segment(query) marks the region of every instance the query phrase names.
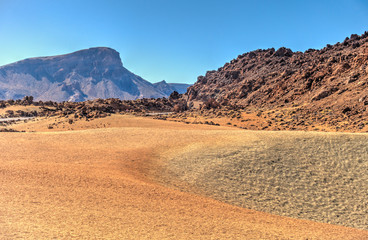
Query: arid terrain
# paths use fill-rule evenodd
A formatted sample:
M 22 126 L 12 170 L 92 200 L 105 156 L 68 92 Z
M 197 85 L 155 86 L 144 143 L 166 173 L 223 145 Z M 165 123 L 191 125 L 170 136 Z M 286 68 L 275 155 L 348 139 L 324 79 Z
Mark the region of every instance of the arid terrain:
M 191 144 L 167 159 L 164 169 L 168 177 L 166 181 L 180 189 L 190 186 L 200 194 L 211 196 L 222 201 L 244 207 L 276 214 L 359 228 L 368 230 L 368 204 L 366 200 L 368 189 L 367 161 L 368 157 L 368 134 L 354 134 L 303 132 L 235 131 L 227 136 L 228 140 L 207 144 Z
M 367 95 L 368 69 L 368 31 L 361 35 L 354 34 L 340 43 L 318 50 L 310 49 L 304 52 L 293 52 L 288 48 L 258 50 L 243 54 L 216 70 L 209 71 L 183 94 L 173 91 L 168 98 L 122 100 L 117 98 L 97 99 L 80 102 L 35 101 L 32 95 L 16 100 L 0 100 L 0 239 L 368 239 L 368 101 Z M 165 82 L 160 82 L 158 87 L 168 95 L 170 89 L 165 88 Z
M 367 134 L 308 133 L 298 132 L 254 132 L 229 127 L 179 123 L 132 116 L 113 115 L 88 121 L 61 122 L 50 128 L 50 124 L 59 122 L 61 118 L 55 117 L 34 119 L 8 126 L 15 130 L 24 132 L 0 132 L 1 161 L 0 166 L 0 239 L 326 239 L 367 239 L 367 205 L 364 197 L 367 193 Z M 303 220 L 296 218 L 311 219 L 316 221 Z M 273 215 L 265 212 L 269 212 L 284 216 Z M 320 222 L 339 224 L 333 225 Z

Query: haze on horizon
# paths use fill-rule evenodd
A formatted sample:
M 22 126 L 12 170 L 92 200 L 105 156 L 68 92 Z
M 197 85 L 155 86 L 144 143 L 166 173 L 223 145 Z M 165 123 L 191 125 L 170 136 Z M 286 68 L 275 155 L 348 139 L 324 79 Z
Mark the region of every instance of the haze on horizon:
M 296 51 L 304 51 L 310 48 L 322 48 L 327 44 L 335 44 L 354 33 L 361 34 L 368 29 L 368 3 L 363 0 L 309 1 L 251 1 L 231 0 L 226 2 L 214 0 L 195 1 L 191 0 L 181 1 L 157 0 L 118 1 L 114 0 L 104 1 L 92 0 L 88 2 L 67 0 L 57 1 L 37 0 L 33 1 L 17 0 L 2 0 L 0 4 L 0 66 L 31 57 L 58 55 L 92 47 L 103 46 L 114 48 L 120 53 L 124 66 L 152 83 L 164 80 L 168 82 L 194 83 L 199 75 L 203 75 L 208 70 L 216 69 L 240 54 L 260 48 L 278 48 L 284 46 Z

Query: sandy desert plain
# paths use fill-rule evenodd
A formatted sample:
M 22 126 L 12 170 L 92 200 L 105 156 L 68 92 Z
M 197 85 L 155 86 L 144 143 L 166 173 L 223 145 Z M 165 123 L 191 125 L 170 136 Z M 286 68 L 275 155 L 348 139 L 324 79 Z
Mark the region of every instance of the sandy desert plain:
M 50 130 L 47 126 L 59 120 L 55 118 L 46 118 L 15 124 L 10 128 L 27 132 L 0 132 L 0 239 L 368 239 L 368 134 L 310 132 L 294 131 L 250 131 L 231 127 L 187 124 L 126 115 L 113 115 L 91 121 L 78 121 L 70 125 L 65 120 Z

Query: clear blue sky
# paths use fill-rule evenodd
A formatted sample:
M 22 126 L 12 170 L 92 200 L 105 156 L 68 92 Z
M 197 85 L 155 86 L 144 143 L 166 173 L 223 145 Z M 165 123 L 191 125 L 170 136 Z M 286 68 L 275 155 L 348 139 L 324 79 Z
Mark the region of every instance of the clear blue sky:
M 62 54 L 91 47 L 104 46 L 116 49 L 120 54 L 125 67 L 149 81 L 156 82 L 164 79 L 169 82 L 179 82 L 194 83 L 198 75 L 204 75 L 206 71 L 216 69 L 240 54 L 260 48 L 278 48 L 282 46 L 288 47 L 295 51 L 303 51 L 309 48 L 322 48 L 327 44 L 333 44 L 354 33 L 361 34 L 368 29 L 368 0 L 277 0 L 257 0 L 252 1 L 242 0 L 195 0 L 102 0 L 91 0 L 87 1 L 73 0 L 0 0 L 0 65 L 4 65 L 24 58 Z

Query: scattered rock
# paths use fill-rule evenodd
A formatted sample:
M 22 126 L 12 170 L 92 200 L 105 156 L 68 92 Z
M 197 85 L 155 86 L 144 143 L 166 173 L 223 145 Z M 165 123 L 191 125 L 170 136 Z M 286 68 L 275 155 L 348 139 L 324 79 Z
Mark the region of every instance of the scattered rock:
M 327 97 L 330 96 L 330 95 L 338 90 L 337 88 L 332 88 L 328 89 L 323 89 L 314 96 L 313 96 L 311 100 L 313 101 L 317 101 Z
M 282 47 L 278 49 L 274 54 L 274 56 L 278 57 L 282 57 L 286 56 L 287 57 L 291 57 L 293 54 L 292 50 L 288 48 Z

